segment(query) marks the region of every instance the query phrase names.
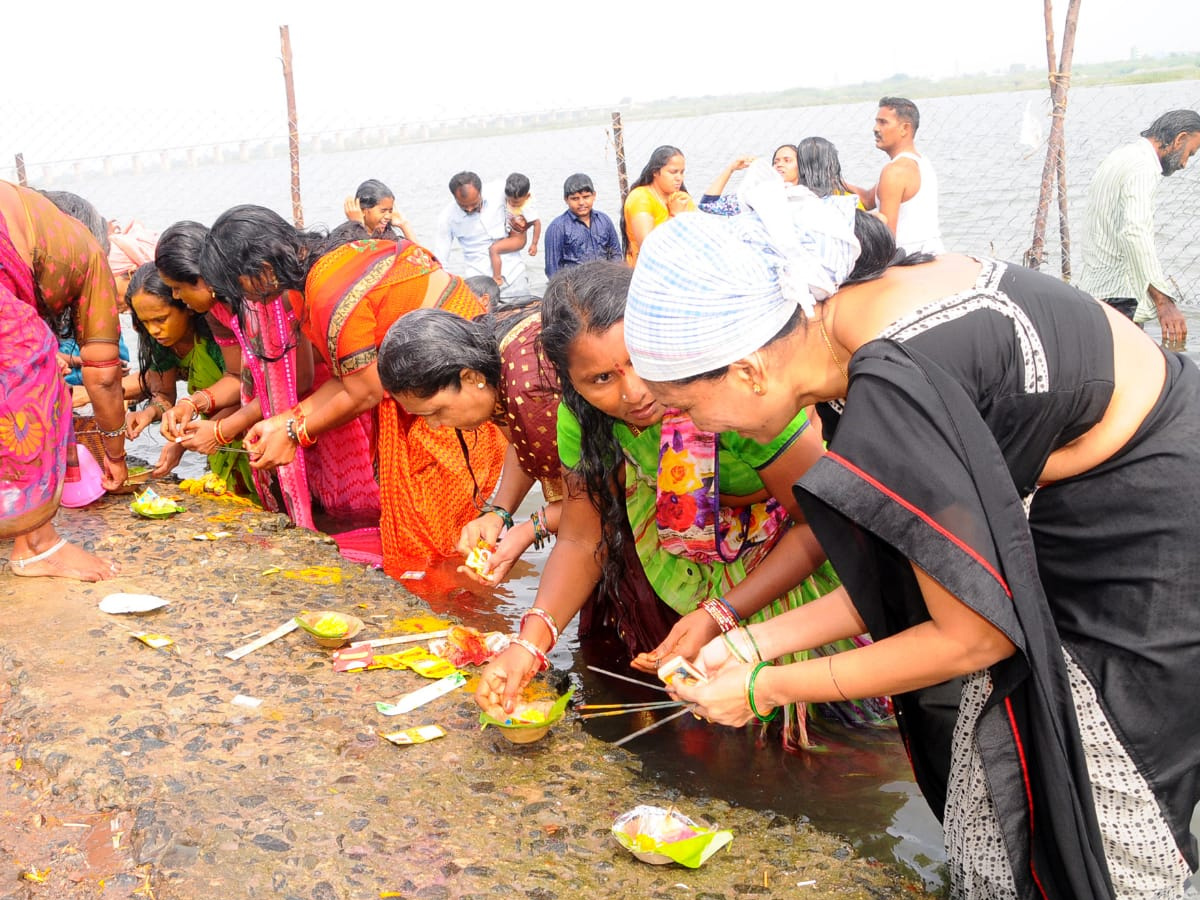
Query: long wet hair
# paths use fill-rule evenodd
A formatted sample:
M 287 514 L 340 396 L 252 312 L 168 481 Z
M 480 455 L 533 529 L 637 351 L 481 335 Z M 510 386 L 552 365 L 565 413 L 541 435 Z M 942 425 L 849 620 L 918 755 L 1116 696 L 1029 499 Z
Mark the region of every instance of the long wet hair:
M 199 258 L 199 273 L 219 296 L 226 299 L 240 318 L 246 300 L 238 277 L 261 278 L 265 266 L 269 266 L 280 290 L 303 290 L 309 270 L 324 250 L 328 235 L 312 231 L 299 230 L 269 208 L 253 205 L 240 205 L 227 210 L 216 220 L 203 243 Z
M 161 233 L 155 251 L 154 264 L 158 271 L 172 280 L 195 286 L 202 277 L 199 263 L 202 248 L 209 232 L 208 227 L 195 221 L 185 220 L 173 224 Z
M 184 303 L 174 297 L 172 291 L 162 280 L 155 263 L 145 263 L 136 269 L 130 279 L 125 295 L 125 302 L 132 312 L 132 323 L 138 335 L 139 382 L 143 392 L 148 398 L 153 395 L 147 381 L 147 373 L 152 371 L 156 349 L 163 350 L 162 346 L 156 342 L 133 308 L 132 300 L 138 293 L 147 293 L 161 300 L 170 306 L 182 310 L 191 317 L 194 344 L 198 346 L 202 339 L 212 340 L 211 332 L 203 315 L 198 315 Z
M 596 409 L 579 394 L 569 378 L 570 348 L 576 339 L 585 334 L 601 335 L 623 320 L 632 270 L 621 262 L 597 260 L 561 270 L 551 278 L 542 301 L 542 327 L 539 342 L 544 355 L 557 371 L 561 385 L 563 402 L 579 421 L 581 436 L 581 458 L 574 471 L 583 481 L 590 500 L 601 518 L 602 540 L 596 557 L 601 566 L 601 591 L 607 593 L 615 592 L 620 576 L 620 562 L 625 543 L 624 530 L 627 517 L 623 495 L 617 477 L 623 454 L 613 429 L 618 420 Z
M 851 193 L 844 180 L 837 150 L 834 144 L 822 137 L 815 136 L 802 139 L 796 147 L 799 184 L 807 187 L 819 197 L 825 197 L 835 194 L 846 194 Z
M 277 362 L 294 348 L 299 339 L 299 322 L 294 322 L 282 346 L 274 353 L 268 352 L 258 332 L 258 319 L 254 312 L 248 309 L 245 294 L 238 278 L 244 276 L 256 280 L 263 278 L 265 267 L 269 266 L 273 279 L 272 290 L 302 290 L 311 267 L 326 249 L 329 237 L 322 233 L 297 229 L 272 210 L 256 205 L 240 205 L 227 210 L 215 221 L 202 246 L 199 261 L 200 274 L 216 293 L 229 304 L 252 342 L 254 354 L 265 362 Z
M 683 156 L 682 150 L 670 145 L 661 145 L 654 150 L 638 178 L 629 188 L 630 192 L 637 188 L 651 185 L 655 177 L 667 164 L 675 156 Z M 627 255 L 629 248 L 629 240 L 624 213 L 620 217 L 619 227 L 623 250 Z M 681 182 L 680 190 L 686 192 L 686 185 Z
M 442 309 L 422 308 L 404 315 L 391 326 L 380 345 L 377 363 L 379 377 L 384 390 L 390 393 L 409 393 L 426 400 L 445 388 L 461 389 L 460 373 L 465 367 L 480 372 L 488 385 L 498 388 L 501 376 L 500 350 L 494 322 L 488 314 L 471 321 Z

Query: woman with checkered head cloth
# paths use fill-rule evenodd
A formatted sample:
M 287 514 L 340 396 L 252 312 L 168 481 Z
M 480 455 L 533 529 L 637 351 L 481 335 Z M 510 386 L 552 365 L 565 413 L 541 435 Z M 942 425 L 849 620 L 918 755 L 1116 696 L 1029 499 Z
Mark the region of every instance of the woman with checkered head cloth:
M 660 401 L 687 413 L 703 429 L 766 440 L 798 410 L 817 403 L 829 449 L 793 486 L 800 508 L 847 588 L 752 628 L 765 659 L 869 629 L 873 645 L 775 668 L 739 662 L 721 639 L 708 643 L 696 659 L 710 681 L 671 688 L 706 718 L 737 726 L 782 704 L 891 694 L 922 793 L 944 823 L 953 897 L 1178 897 L 1198 859 L 1188 823 L 1200 796 L 1200 696 L 1193 687 L 1200 656 L 1200 567 L 1194 562 L 1200 524 L 1200 371 L 1184 356 L 1164 351 L 1118 313 L 1056 279 L 1004 263 L 952 255 L 891 261 L 895 246 L 884 224 L 861 213 L 854 220 L 863 251 L 853 270 L 819 249 L 830 236 L 820 215 L 798 205 L 783 230 L 758 208 L 742 222 L 695 218 L 667 224 L 647 238 L 630 288 L 625 337 L 633 365 Z

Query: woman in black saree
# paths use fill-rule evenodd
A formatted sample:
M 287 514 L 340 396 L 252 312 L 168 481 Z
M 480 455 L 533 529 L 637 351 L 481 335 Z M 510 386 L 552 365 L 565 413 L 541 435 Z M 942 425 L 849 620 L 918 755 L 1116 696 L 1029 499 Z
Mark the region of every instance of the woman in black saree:
M 892 693 L 918 782 L 945 828 L 954 897 L 1178 897 L 1198 857 L 1188 823 L 1200 795 L 1200 694 L 1194 687 L 1200 651 L 1200 370 L 1183 356 L 1163 351 L 1129 322 L 1058 280 L 1012 265 L 954 255 L 900 267 L 888 230 L 860 213 L 854 224 L 861 242 L 860 282 L 830 285 L 821 261 L 829 230 L 808 204 L 779 205 L 767 196 L 745 222 L 684 216 L 647 237 L 630 290 L 625 335 L 633 364 L 661 402 L 687 412 L 700 428 L 756 436 L 810 403 L 820 404 L 829 452 L 794 487 L 804 513 L 848 589 L 849 603 L 830 596 L 753 628 L 765 658 L 869 629 L 877 643 L 831 657 L 776 668 L 732 658 L 724 642 L 711 642 L 697 658 L 711 681 L 675 691 L 716 722 L 738 724 L 784 703 Z M 929 704 L 928 689 L 960 689 L 957 705 Z

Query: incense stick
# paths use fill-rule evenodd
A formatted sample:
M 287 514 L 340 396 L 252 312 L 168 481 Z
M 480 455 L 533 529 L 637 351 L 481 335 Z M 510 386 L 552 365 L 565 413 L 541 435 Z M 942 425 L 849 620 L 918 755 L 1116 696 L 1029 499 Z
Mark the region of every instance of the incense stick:
M 581 714 L 576 717 L 581 720 L 587 720 L 602 717 L 606 717 L 645 712 L 651 712 L 662 709 L 663 710 L 684 706 L 684 703 L 676 701 L 664 703 L 649 707 L 631 708 Z
M 663 705 L 677 705 L 678 701 L 659 700 L 657 701 L 652 701 L 625 703 L 601 704 L 581 704 L 574 707 L 575 710 L 631 709 L 643 707 L 653 707 Z
M 223 654 L 227 659 L 237 660 L 252 652 L 265 646 L 299 627 L 299 623 L 293 618 L 272 631 L 253 641 L 241 647 Z
M 692 711 L 692 707 L 689 705 L 678 711 L 639 730 L 624 737 L 609 746 L 620 746 L 655 729 L 664 724 L 676 718 Z
M 588 664 L 587 668 L 592 671 L 645 687 L 646 688 L 660 691 L 667 692 L 666 687 L 658 684 L 647 682 L 602 669 Z

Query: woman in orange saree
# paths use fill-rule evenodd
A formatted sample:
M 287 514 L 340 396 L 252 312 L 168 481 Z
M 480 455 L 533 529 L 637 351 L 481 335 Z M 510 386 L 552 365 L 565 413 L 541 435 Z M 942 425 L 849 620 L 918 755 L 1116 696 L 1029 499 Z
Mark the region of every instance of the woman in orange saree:
M 507 445 L 497 427 L 488 424 L 465 438 L 466 456 L 456 434 L 431 429 L 421 419 L 409 415 L 382 391 L 376 367 L 377 347 L 393 322 L 414 309 L 434 307 L 469 317 L 484 312 L 482 305 L 458 277 L 446 273 L 428 251 L 414 243 L 379 240 L 356 241 L 326 252 L 324 237 L 297 230 L 269 209 L 244 205 L 225 212 L 214 224 L 201 257 L 201 272 L 220 294 L 254 304 L 285 290 L 304 290 L 295 312 L 304 336 L 329 369 L 332 377 L 291 410 L 259 422 L 246 437 L 254 467 L 286 465 L 299 447 L 310 447 L 327 431 L 365 411 L 375 410 L 376 470 L 381 496 L 381 535 L 385 571 L 396 577 L 414 562 L 454 553 L 458 536 L 496 486 Z

